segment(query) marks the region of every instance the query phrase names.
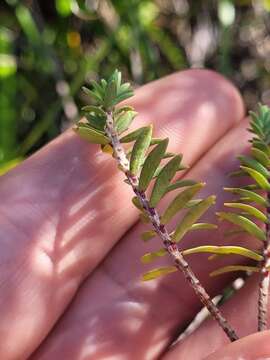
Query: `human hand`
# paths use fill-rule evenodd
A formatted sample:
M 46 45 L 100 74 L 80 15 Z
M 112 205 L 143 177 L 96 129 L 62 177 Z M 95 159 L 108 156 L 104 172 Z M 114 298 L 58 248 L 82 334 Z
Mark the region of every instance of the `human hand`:
M 131 191 L 123 182 L 122 174 L 118 172 L 110 158 L 99 152 L 98 146 L 90 145 L 81 140 L 70 130 L 62 135 L 8 174 L 0 178 L 0 211 L 1 311 L 0 328 L 1 334 L 0 359 L 108 359 L 154 359 L 160 356 L 164 359 L 203 359 L 216 350 L 218 355 L 211 355 L 210 359 L 222 359 L 231 350 L 235 359 L 249 349 L 243 359 L 257 359 L 270 353 L 267 349 L 268 333 L 261 333 L 224 347 L 229 342 L 213 320 L 208 320 L 196 331 L 185 340 L 168 350 L 169 346 L 200 309 L 200 303 L 179 273 L 147 283 L 141 283 L 140 276 L 146 270 L 139 260 L 141 255 L 151 249 L 152 245 L 140 243 L 139 235 L 145 225 L 136 223 L 138 214 L 131 203 Z M 190 166 L 188 177 L 207 181 L 205 192 L 218 194 L 217 208 L 221 207 L 224 200 L 223 186 L 231 185 L 234 180 L 227 178 L 227 173 L 236 167 L 234 155 L 243 152 L 247 142 L 246 122 L 241 98 L 231 84 L 215 73 L 199 70 L 191 70 L 173 75 L 143 87 L 136 92 L 136 96 L 130 101 L 139 113 L 137 126 L 153 121 L 156 134 L 170 137 L 171 150 L 184 153 L 184 162 Z M 252 333 L 256 327 L 256 277 L 252 277 L 243 289 L 222 308 L 241 336 Z M 207 261 L 205 257 L 196 255 L 191 260 L 193 268 L 213 296 L 231 281 L 231 277 L 209 278 L 207 273 L 218 265 Z M 211 241 L 207 232 L 188 236 L 181 246 L 221 242 L 224 224 L 222 228 Z M 246 245 L 247 239 L 243 238 L 235 240 L 241 245 Z M 215 221 L 214 215 L 208 214 L 209 221 Z

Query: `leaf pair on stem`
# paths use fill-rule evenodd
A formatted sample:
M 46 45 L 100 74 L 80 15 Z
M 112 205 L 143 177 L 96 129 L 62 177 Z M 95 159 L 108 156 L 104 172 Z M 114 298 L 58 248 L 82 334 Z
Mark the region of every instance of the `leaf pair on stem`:
M 155 237 L 160 237 L 163 247 L 153 252 L 145 254 L 141 259 L 143 263 L 149 263 L 168 254 L 172 261 L 172 266 L 156 268 L 143 274 L 143 280 L 147 281 L 180 270 L 202 302 L 232 341 L 238 338 L 234 331 L 212 301 L 186 260 L 186 256 L 196 253 L 209 253 L 215 256 L 234 254 L 240 255 L 257 262 L 257 266 L 236 265 L 215 270 L 211 275 L 216 275 L 230 271 L 257 271 L 262 273 L 260 288 L 259 313 L 259 330 L 265 329 L 266 323 L 266 310 L 269 280 L 268 272 L 270 265 L 268 261 L 269 245 L 268 214 L 269 200 L 265 192 L 270 190 L 268 169 L 270 164 L 270 110 L 266 107 L 261 105 L 259 115 L 252 114 L 251 130 L 254 135 L 252 142 L 251 157 L 243 156 L 239 157 L 241 164 L 240 169 L 235 175 L 248 176 L 253 182 L 243 188 L 224 189 L 239 196 L 239 200 L 224 205 L 233 208 L 232 212 L 218 212 L 219 219 L 228 221 L 262 241 L 264 245 L 260 253 L 238 246 L 218 246 L 206 245 L 180 250 L 177 245 L 189 231 L 216 229 L 216 225 L 198 221 L 215 202 L 215 196 L 211 195 L 206 198 L 195 198 L 205 184 L 191 180 L 174 180 L 177 173 L 185 168 L 182 163 L 182 156 L 171 153 L 167 151 L 169 139 L 153 138 L 153 126 L 146 126 L 125 134 L 137 114 L 132 107 L 117 105 L 134 94 L 129 84 L 121 82 L 121 73 L 116 70 L 108 81 L 103 79 L 100 83 L 93 82 L 93 90 L 82 89 L 96 100 L 96 105 L 88 105 L 83 108 L 87 122 L 79 122 L 74 130 L 83 138 L 92 143 L 100 145 L 102 151 L 111 154 L 126 177 L 125 182 L 131 186 L 135 195 L 132 201 L 140 212 L 140 217 L 143 222 L 151 224 L 152 229 L 142 233 L 142 240 L 147 241 Z M 176 192 L 170 203 L 161 215 L 156 208 L 166 195 L 172 192 Z M 174 229 L 169 232 L 167 228 L 180 213 L 179 219 Z M 264 230 L 253 222 L 253 218 L 265 224 Z

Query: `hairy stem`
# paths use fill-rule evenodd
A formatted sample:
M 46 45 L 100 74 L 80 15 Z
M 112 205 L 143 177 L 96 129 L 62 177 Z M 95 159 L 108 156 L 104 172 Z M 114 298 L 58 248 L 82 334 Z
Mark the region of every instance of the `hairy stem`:
M 145 192 L 138 190 L 138 177 L 130 173 L 129 168 L 129 162 L 114 126 L 114 120 L 111 112 L 107 112 L 107 117 L 105 131 L 111 142 L 114 151 L 114 155 L 120 168 L 122 169 L 126 176 L 127 180 L 147 214 L 156 232 L 162 240 L 164 248 L 165 248 L 172 259 L 177 269 L 181 271 L 190 285 L 194 290 L 200 300 L 227 335 L 231 342 L 238 339 L 238 337 L 233 329 L 221 313 L 217 306 L 212 301 L 210 297 L 194 273 L 178 248 L 175 242 L 173 242 L 165 226 L 161 224 L 159 215 L 155 208 L 150 207 Z
M 270 223 L 267 223 L 266 224 L 266 241 L 264 242 L 263 255 L 264 258 L 262 262 L 261 270 L 259 287 L 258 310 L 258 331 L 262 331 L 267 330 L 268 305 L 270 276 L 269 272 L 270 260 Z M 270 222 L 270 206 L 267 209 L 267 216 L 268 222 Z M 268 191 L 267 198 L 270 202 L 270 194 Z

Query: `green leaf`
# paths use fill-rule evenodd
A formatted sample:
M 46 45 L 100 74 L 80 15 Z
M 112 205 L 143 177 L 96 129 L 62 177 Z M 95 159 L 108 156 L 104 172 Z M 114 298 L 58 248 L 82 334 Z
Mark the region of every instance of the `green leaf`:
M 103 99 L 105 93 L 104 92 L 105 88 L 106 90 L 107 82 L 103 79 L 102 78 L 101 82 L 102 85 L 99 84 L 94 80 L 91 81 L 91 84 L 93 88 L 95 93 L 100 96 L 101 99 Z M 101 86 L 103 85 L 104 83 L 104 86 Z
M 175 154 L 171 152 L 168 152 L 164 154 L 163 159 L 170 158 L 174 156 Z
M 122 143 L 127 143 L 135 141 L 147 127 L 143 127 L 138 129 L 137 129 L 134 131 L 121 138 L 120 141 Z
M 156 138 L 152 138 L 151 141 L 150 145 L 155 145 L 160 143 L 164 140 L 162 139 Z
M 106 123 L 106 118 L 104 117 L 98 116 L 92 113 L 89 113 L 85 115 L 85 116 L 91 128 L 92 127 L 93 127 L 98 130 L 104 133 L 104 131 Z
M 151 252 L 147 253 L 141 257 L 141 262 L 145 264 L 150 263 L 160 257 L 162 257 L 166 255 L 167 254 L 167 250 L 164 248 L 163 248 L 157 251 L 153 252 Z
M 116 85 L 117 87 L 115 80 L 112 80 L 108 82 L 104 97 L 103 101 L 103 105 L 105 109 L 109 109 L 111 107 L 115 104 L 116 95 Z
M 197 182 L 193 180 L 188 180 L 188 179 L 186 180 L 179 180 L 173 183 L 168 185 L 166 192 L 167 193 L 176 189 L 184 187 L 191 186 L 197 184 Z
M 164 267 L 155 269 L 148 272 L 143 275 L 143 281 L 147 281 L 152 280 L 165 275 L 172 273 L 177 271 L 177 268 L 174 266 L 170 266 L 168 267 Z
M 87 106 L 82 107 L 82 109 L 84 112 L 93 113 L 97 115 L 97 116 L 106 117 L 106 112 L 99 107 L 91 105 L 87 105 Z
M 263 152 L 268 156 L 270 156 L 270 149 L 269 147 L 264 141 L 256 139 L 253 139 L 252 142 L 253 147 L 255 147 Z
M 270 167 L 270 161 L 269 157 L 266 153 L 259 149 L 254 147 L 252 147 L 251 150 L 252 155 L 265 167 L 268 168 Z
M 251 201 L 256 203 L 260 205 L 267 206 L 268 204 L 267 200 L 262 196 L 252 191 L 240 188 L 224 188 L 224 191 L 230 192 L 235 194 L 239 194 L 239 195 L 247 198 Z
M 108 143 L 109 143 L 109 138 L 108 138 L 101 132 L 93 128 L 92 128 L 86 124 L 80 123 L 82 124 L 76 124 L 78 125 L 72 129 L 82 138 L 86 140 L 91 143 L 95 144 L 99 144 L 104 145 Z
M 176 173 L 180 164 L 181 158 L 179 155 L 176 155 L 165 165 L 159 174 L 156 180 L 151 194 L 150 201 L 149 200 L 150 207 L 155 207 L 166 192 L 168 186 L 170 182 Z
M 234 203 L 224 203 L 224 206 L 232 208 L 240 209 L 249 214 L 262 221 L 266 223 L 267 222 L 267 218 L 265 214 L 259 210 L 252 206 L 245 204 L 236 202 Z
M 134 175 L 136 175 L 140 169 L 141 165 L 144 161 L 145 155 L 150 145 L 150 143 L 152 135 L 152 126 L 148 126 L 150 127 L 145 128 L 137 139 L 135 143 L 131 154 L 130 161 L 130 172 Z
M 194 207 L 190 209 L 180 222 L 178 224 L 174 233 L 173 232 L 172 241 L 179 242 L 183 237 L 190 229 L 193 224 L 204 214 L 209 207 L 215 203 L 215 201 L 216 197 L 212 195 L 203 200 L 198 204 Z
M 256 160 L 252 158 L 245 156 L 238 156 L 239 161 L 240 159 L 241 164 L 245 166 L 246 167 L 251 168 L 255 170 L 261 174 L 263 176 L 267 178 L 270 174 L 268 170 L 261 164 Z M 240 168 L 242 169 L 242 165 Z
M 123 92 L 123 93 L 117 96 L 113 102 L 113 105 L 115 105 L 128 98 L 132 97 L 134 94 L 135 93 L 131 90 L 129 91 Z
M 82 90 L 86 95 L 91 96 L 92 96 L 91 91 L 91 90 L 84 86 L 82 86 Z
M 144 163 L 142 170 L 140 174 L 139 182 L 139 186 L 138 187 L 140 191 L 145 191 L 153 177 L 154 174 L 164 155 L 168 145 L 169 139 L 167 139 L 169 138 L 165 139 L 152 150 L 147 157 Z
M 247 176 L 247 174 L 242 170 L 236 170 L 238 171 L 234 171 L 229 173 L 229 177 L 236 177 Z
M 205 183 L 199 183 L 192 186 L 191 186 L 183 191 L 174 198 L 162 216 L 160 220 L 162 224 L 167 224 L 186 204 L 188 202 L 192 199 L 194 195 L 202 189 L 205 185 Z
M 239 226 L 245 230 L 245 231 L 254 236 L 258 239 L 264 241 L 266 240 L 266 236 L 265 232 L 261 229 L 254 223 L 250 220 L 245 217 L 244 216 L 233 213 L 218 212 L 217 215 L 220 219 L 224 219 L 234 224 Z
M 143 241 L 147 241 L 157 236 L 157 233 L 153 230 L 148 230 L 150 231 L 143 232 L 141 235 L 141 237 Z
M 267 179 L 262 174 L 255 170 L 251 168 L 243 166 L 241 166 L 242 171 L 243 170 L 251 176 L 262 189 L 266 190 L 270 190 L 270 185 Z
M 259 267 L 240 265 L 229 265 L 216 270 L 210 273 L 210 276 L 215 276 L 230 272 L 238 271 L 253 272 L 259 272 L 260 270 L 260 268 Z
M 115 125 L 116 131 L 120 134 L 125 131 L 127 130 L 137 114 L 137 112 L 133 111 L 128 111 L 121 114 L 116 118 Z
M 263 256 L 251 250 L 242 247 L 236 246 L 211 246 L 205 245 L 207 246 L 200 246 L 193 248 L 187 249 L 181 252 L 184 256 L 187 255 L 198 253 L 210 253 L 223 255 L 227 255 L 231 254 L 240 255 L 257 261 L 261 261 L 263 260 Z

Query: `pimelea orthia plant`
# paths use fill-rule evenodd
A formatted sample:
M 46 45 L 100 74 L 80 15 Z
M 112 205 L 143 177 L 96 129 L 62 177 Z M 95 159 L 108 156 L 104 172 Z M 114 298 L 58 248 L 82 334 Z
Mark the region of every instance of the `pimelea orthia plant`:
M 251 142 L 251 156 L 239 156 L 240 163 L 240 170 L 236 171 L 233 175 L 249 177 L 250 181 L 246 186 L 224 189 L 239 196 L 236 201 L 225 203 L 225 207 L 231 208 L 232 212 L 222 212 L 216 213 L 221 220 L 226 220 L 233 224 L 230 233 L 246 232 L 262 242 L 261 250 L 257 251 L 239 246 L 218 246 L 206 245 L 181 250 L 178 244 L 189 231 L 205 229 L 214 229 L 218 226 L 213 224 L 198 222 L 201 217 L 215 202 L 215 195 L 202 199 L 193 199 L 206 184 L 192 180 L 174 180 L 176 173 L 184 169 L 181 155 L 176 155 L 167 151 L 169 139 L 154 138 L 152 134 L 152 126 L 145 126 L 126 134 L 130 125 L 137 115 L 132 107 L 118 105 L 124 100 L 132 96 L 133 92 L 129 84 L 121 82 L 121 73 L 116 70 L 108 81 L 102 79 L 99 83 L 92 81 L 93 90 L 83 88 L 86 94 L 95 99 L 96 105 L 87 105 L 83 109 L 87 121 L 81 121 L 73 128 L 81 137 L 92 143 L 100 145 L 102 151 L 111 155 L 124 175 L 124 180 L 132 189 L 135 195 L 131 201 L 140 212 L 140 217 L 143 222 L 151 224 L 152 230 L 145 231 L 142 235 L 142 239 L 146 241 L 156 237 L 160 237 L 162 248 L 144 255 L 141 259 L 143 263 L 154 262 L 157 258 L 168 255 L 172 262 L 171 266 L 156 268 L 144 274 L 142 280 L 147 281 L 179 270 L 194 290 L 198 297 L 221 327 L 232 342 L 238 339 L 234 330 L 211 299 L 186 260 L 187 255 L 197 253 L 210 253 L 214 254 L 208 259 L 221 255 L 237 254 L 257 262 L 256 266 L 244 265 L 230 265 L 216 270 L 209 275 L 218 275 L 231 271 L 237 271 L 260 272 L 258 311 L 258 331 L 265 330 L 267 326 L 267 310 L 269 283 L 270 257 L 270 185 L 269 181 L 270 153 L 270 109 L 266 106 L 260 106 L 258 115 L 251 112 L 250 129 L 253 135 Z M 158 213 L 157 206 L 167 193 L 178 190 L 163 214 Z M 168 231 L 168 224 L 181 212 L 180 219 L 173 231 Z
M 152 230 L 142 234 L 142 238 L 146 241 L 153 237 L 159 236 L 163 248 L 155 252 L 146 254 L 142 258 L 142 262 L 149 262 L 160 256 L 169 255 L 172 261 L 172 266 L 153 269 L 143 275 L 143 280 L 147 281 L 180 270 L 199 298 L 222 328 L 231 341 L 238 339 L 237 335 L 230 325 L 213 302 L 190 267 L 185 256 L 191 253 L 202 252 L 226 253 L 226 247 L 203 246 L 191 249 L 180 250 L 178 244 L 188 231 L 192 230 L 216 228 L 216 225 L 197 222 L 200 218 L 215 202 L 215 196 L 210 196 L 204 199 L 194 199 L 195 195 L 200 191 L 205 184 L 191 180 L 185 180 L 173 181 L 176 173 L 184 168 L 181 162 L 182 156 L 167 152 L 169 138 L 163 139 L 154 138 L 152 134 L 152 126 L 146 126 L 124 135 L 137 114 L 130 106 L 116 106 L 123 100 L 132 96 L 133 92 L 128 83 L 121 83 L 121 72 L 115 71 L 108 81 L 102 79 L 99 83 L 92 81 L 93 90 L 82 89 L 97 102 L 95 106 L 90 105 L 83 108 L 87 121 L 79 122 L 74 129 L 81 137 L 92 143 L 100 145 L 102 150 L 112 155 L 118 166 L 125 176 L 125 181 L 132 189 L 135 195 L 132 200 L 134 205 L 140 210 L 142 219 L 152 225 Z M 177 189 L 183 189 L 174 198 L 163 214 L 157 212 L 156 207 L 166 194 Z M 172 232 L 167 229 L 168 224 L 183 208 L 185 212 Z M 238 253 L 242 251 L 248 252 L 237 247 L 230 247 L 231 253 Z M 148 188 L 153 183 L 152 191 Z

